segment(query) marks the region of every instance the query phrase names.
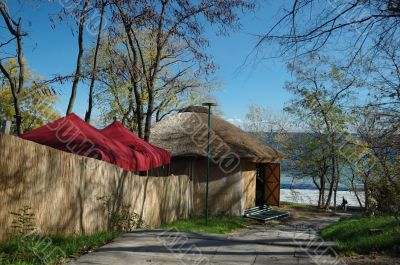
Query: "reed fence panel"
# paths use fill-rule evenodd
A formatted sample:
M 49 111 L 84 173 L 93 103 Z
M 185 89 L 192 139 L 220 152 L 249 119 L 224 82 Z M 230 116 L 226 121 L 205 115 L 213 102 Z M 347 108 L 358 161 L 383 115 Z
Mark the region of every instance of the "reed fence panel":
M 39 230 L 46 234 L 65 233 L 89 233 L 108 229 L 110 220 L 108 211 L 104 210 L 105 201 L 111 201 L 112 211 L 118 211 L 119 207 L 130 205 L 132 211 L 138 214 L 148 227 L 156 227 L 163 223 L 170 222 L 179 218 L 187 218 L 191 212 L 192 206 L 192 186 L 187 176 L 149 177 L 138 176 L 131 172 L 125 171 L 111 164 L 94 159 L 79 156 L 57 150 L 9 135 L 0 134 L 0 196 L 1 200 L 0 217 L 0 241 L 12 236 L 11 224 L 14 217 L 9 213 L 29 205 L 35 215 L 35 224 Z

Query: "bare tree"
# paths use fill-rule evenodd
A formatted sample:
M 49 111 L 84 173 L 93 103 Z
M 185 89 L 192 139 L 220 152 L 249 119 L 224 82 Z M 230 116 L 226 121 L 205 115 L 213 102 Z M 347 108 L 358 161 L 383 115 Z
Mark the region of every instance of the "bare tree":
M 282 48 L 281 55 L 287 55 L 296 56 L 312 52 L 317 52 L 327 48 L 333 49 L 341 52 L 348 51 L 352 62 L 356 55 L 360 54 L 363 50 L 371 54 L 379 52 L 381 44 L 397 43 L 399 37 L 398 30 L 400 23 L 400 3 L 396 0 L 369 0 L 361 1 L 357 0 L 347 1 L 329 0 L 331 1 L 309 0 L 293 0 L 287 3 L 280 9 L 279 18 L 276 23 L 271 26 L 265 34 L 261 35 L 257 47 L 260 48 L 265 44 L 271 41 L 277 41 Z
M 143 130 L 139 130 L 143 125 L 147 107 L 147 91 L 143 79 L 139 77 L 140 71 L 135 70 L 135 66 L 131 63 L 129 49 L 121 49 L 121 46 L 128 46 L 125 37 L 115 33 L 111 34 L 99 53 L 98 74 L 99 81 L 96 95 L 96 99 L 99 103 L 101 117 L 105 122 L 110 120 L 114 117 L 119 118 L 130 130 L 134 131 L 143 136 Z M 201 74 L 195 71 L 193 64 L 182 66 L 186 61 L 179 51 L 186 49 L 179 43 L 170 43 L 163 56 L 164 58 L 153 92 L 154 98 L 153 120 L 159 121 L 169 114 L 188 105 L 199 103 L 209 92 L 218 88 L 218 84 L 207 79 Z M 143 59 L 147 61 L 143 64 L 148 65 L 154 50 L 152 39 L 148 33 L 137 34 L 142 44 L 149 43 L 148 45 L 143 46 Z M 93 63 L 90 57 L 88 63 Z M 140 118 L 137 113 L 141 114 Z M 139 102 L 135 99 L 138 98 Z
M 73 110 L 74 105 L 79 81 L 81 77 L 82 58 L 84 50 L 83 41 L 84 29 L 85 23 L 87 16 L 88 9 L 90 1 L 88 0 L 84 0 L 82 6 L 82 7 L 79 12 L 78 23 L 78 53 L 77 57 L 75 73 L 74 76 L 71 90 L 71 94 L 68 105 L 67 109 L 66 114 L 70 114 Z
M 212 71 L 214 67 L 204 50 L 208 43 L 203 34 L 203 24 L 199 21 L 201 16 L 210 23 L 219 25 L 221 31 L 225 32 L 238 26 L 238 17 L 235 10 L 252 9 L 254 6 L 251 0 L 214 0 L 196 3 L 188 1 L 165 0 L 129 1 L 113 1 L 116 10 L 115 17 L 122 23 L 127 40 L 126 45 L 129 51 L 132 68 L 132 83 L 137 85 L 132 88 L 136 106 L 135 110 L 138 123 L 138 134 L 146 140 L 150 138 L 150 130 L 154 113 L 158 110 L 154 107 L 156 83 L 160 77 L 160 73 L 167 63 L 172 68 L 172 64 L 183 65 L 182 56 L 176 57 L 177 52 L 191 56 L 183 60 L 189 60 L 203 65 L 206 71 Z M 147 44 L 142 42 L 139 36 L 142 32 L 147 32 L 153 37 L 154 53 L 149 60 L 145 60 L 144 50 Z M 183 43 L 184 50 L 175 51 L 175 61 L 170 61 L 168 46 L 173 42 Z M 178 77 L 189 69 L 182 68 L 176 75 Z M 146 109 L 144 109 L 143 99 L 140 94 L 145 92 Z M 137 87 L 140 83 L 141 88 Z
M 105 8 L 107 4 L 106 0 L 101 0 L 100 7 L 100 16 L 98 28 L 98 32 L 94 51 L 92 68 L 89 89 L 88 108 L 85 115 L 85 121 L 90 123 L 91 115 L 93 107 L 94 88 L 95 82 L 97 78 L 97 65 L 99 50 L 101 42 L 103 28 L 104 22 L 104 18 Z
M 13 19 L 10 14 L 7 6 L 4 0 L 0 0 L 0 12 L 3 19 L 6 25 L 6 27 L 11 36 L 7 41 L 1 43 L 0 47 L 3 47 L 13 42 L 16 42 L 16 58 L 18 70 L 18 77 L 16 78 L 12 75 L 11 70 L 7 69 L 4 64 L 3 61 L 7 59 L 14 58 L 14 56 L 9 56 L 0 60 L 0 69 L 3 75 L 5 76 L 9 83 L 12 93 L 15 112 L 16 130 L 17 135 L 20 135 L 22 132 L 22 124 L 20 108 L 20 97 L 23 91 L 24 87 L 25 69 L 25 65 L 23 55 L 23 46 L 22 41 L 23 37 L 27 36 L 27 33 L 22 31 L 22 18 L 20 17 L 17 19 Z

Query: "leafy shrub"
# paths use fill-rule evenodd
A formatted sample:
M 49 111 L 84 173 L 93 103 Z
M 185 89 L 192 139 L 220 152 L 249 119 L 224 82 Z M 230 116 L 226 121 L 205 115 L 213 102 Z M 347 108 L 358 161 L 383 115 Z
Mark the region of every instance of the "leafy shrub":
M 13 233 L 14 236 L 24 236 L 34 231 L 35 229 L 35 216 L 31 207 L 31 206 L 26 205 L 19 209 L 15 212 L 9 212 L 14 218 L 12 222 L 11 226 Z
M 132 211 L 130 204 L 125 204 L 116 200 L 111 196 L 105 196 L 97 198 L 102 202 L 104 210 L 108 218 L 108 226 L 109 230 L 113 231 L 128 232 L 132 231 L 136 229 L 145 227 L 145 225 L 139 214 Z

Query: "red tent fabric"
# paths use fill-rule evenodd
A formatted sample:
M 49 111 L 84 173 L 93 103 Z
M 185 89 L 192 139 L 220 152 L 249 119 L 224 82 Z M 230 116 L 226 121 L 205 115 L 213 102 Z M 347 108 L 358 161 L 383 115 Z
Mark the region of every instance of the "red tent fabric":
M 118 121 L 114 121 L 112 124 L 105 128 L 101 131 L 104 135 L 108 137 L 119 141 L 133 150 L 138 151 L 142 153 L 147 156 L 150 160 L 150 169 L 159 167 L 163 165 L 170 164 L 171 158 L 171 153 L 163 149 L 153 145 L 143 140 L 139 137 L 124 127 L 124 125 Z
M 144 162 L 141 161 L 142 157 L 125 146 L 121 143 L 105 136 L 93 127 L 74 114 L 70 114 L 65 117 L 59 119 L 44 126 L 25 133 L 21 135 L 21 138 L 58 149 L 63 151 L 97 159 L 114 164 L 126 170 L 138 170 L 138 165 Z

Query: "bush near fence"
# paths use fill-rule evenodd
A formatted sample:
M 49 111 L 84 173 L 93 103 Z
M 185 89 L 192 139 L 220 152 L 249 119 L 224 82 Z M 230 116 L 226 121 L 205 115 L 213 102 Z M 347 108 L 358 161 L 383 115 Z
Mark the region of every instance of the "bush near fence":
M 13 217 L 10 213 L 22 208 L 27 205 L 31 207 L 35 217 L 35 224 L 42 233 L 49 234 L 55 234 L 62 233 L 67 234 L 78 233 L 83 234 L 110 229 L 110 211 L 105 209 L 105 199 L 111 206 L 111 211 L 118 212 L 120 207 L 130 206 L 132 211 L 137 214 L 147 226 L 153 227 L 182 218 L 190 216 L 192 205 L 192 186 L 187 176 L 149 177 L 138 176 L 131 172 L 125 171 L 111 164 L 98 160 L 79 156 L 61 151 L 8 135 L 0 134 L 0 196 L 1 200 L 0 217 L 0 240 L 5 240 L 12 235 L 10 229 Z

